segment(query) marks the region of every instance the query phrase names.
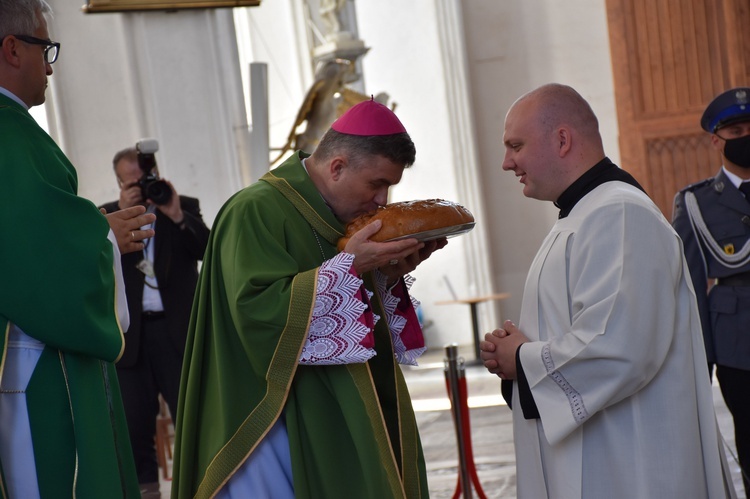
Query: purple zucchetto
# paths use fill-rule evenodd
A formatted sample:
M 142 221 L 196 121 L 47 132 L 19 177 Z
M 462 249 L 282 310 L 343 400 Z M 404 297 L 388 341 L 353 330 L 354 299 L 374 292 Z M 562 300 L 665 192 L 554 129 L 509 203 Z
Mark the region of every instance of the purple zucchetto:
M 405 128 L 396 115 L 387 106 L 375 101 L 372 97 L 371 100 L 361 102 L 352 107 L 332 124 L 331 128 L 337 132 L 350 135 L 367 136 L 375 136 L 390 135 L 407 132 Z

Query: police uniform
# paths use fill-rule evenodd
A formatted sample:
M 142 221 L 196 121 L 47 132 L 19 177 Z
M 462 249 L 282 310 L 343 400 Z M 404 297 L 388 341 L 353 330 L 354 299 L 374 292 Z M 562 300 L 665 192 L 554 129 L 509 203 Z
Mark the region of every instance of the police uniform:
M 722 168 L 716 176 L 691 185 L 680 191 L 675 197 L 672 224 L 682 239 L 696 294 L 701 318 L 709 368 L 717 365 L 717 375 L 724 399 L 734 418 L 735 436 L 741 467 L 750 473 L 750 200 L 735 186 Z M 750 88 L 736 88 L 719 95 L 708 106 L 701 120 L 701 127 L 710 133 L 730 124 L 750 120 Z M 750 489 L 746 474 L 745 489 Z

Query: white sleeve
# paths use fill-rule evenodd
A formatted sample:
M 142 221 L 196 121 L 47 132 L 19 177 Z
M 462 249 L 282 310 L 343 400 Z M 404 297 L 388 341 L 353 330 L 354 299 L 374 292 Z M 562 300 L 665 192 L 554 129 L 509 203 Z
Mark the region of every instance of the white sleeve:
M 110 228 L 108 236 L 113 248 L 113 268 L 115 276 L 116 288 L 116 308 L 120 325 L 123 332 L 126 332 L 130 325 L 129 316 L 128 305 L 126 296 L 124 280 L 122 272 L 121 256 L 115 235 Z
M 307 339 L 300 357 L 300 365 L 333 365 L 365 362 L 376 354 L 374 348 L 367 347 L 366 336 L 372 338 L 373 325 L 378 319 L 369 306 L 369 300 L 372 293 L 364 289 L 363 282 L 352 270 L 354 256 L 343 252 L 330 260 L 325 261 L 321 266 L 318 275 L 318 283 L 313 311 Z

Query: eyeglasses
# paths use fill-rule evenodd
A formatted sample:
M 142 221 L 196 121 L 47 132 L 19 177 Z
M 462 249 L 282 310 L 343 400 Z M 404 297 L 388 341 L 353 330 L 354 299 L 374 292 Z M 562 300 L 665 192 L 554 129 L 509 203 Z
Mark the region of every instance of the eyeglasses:
M 36 37 L 25 35 L 7 35 L 9 36 L 13 36 L 18 39 L 29 44 L 42 45 L 46 47 L 44 50 L 44 59 L 47 64 L 52 64 L 57 60 L 60 49 L 60 43 L 42 39 Z M 0 46 L 2 43 L 6 37 L 2 37 L 0 40 Z

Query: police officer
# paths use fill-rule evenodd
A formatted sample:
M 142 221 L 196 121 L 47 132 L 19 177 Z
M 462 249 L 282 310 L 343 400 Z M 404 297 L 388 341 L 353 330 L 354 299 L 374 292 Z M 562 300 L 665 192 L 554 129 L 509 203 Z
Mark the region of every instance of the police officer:
M 682 238 L 699 306 L 710 373 L 716 365 L 716 375 L 726 404 L 733 417 L 737 452 L 746 491 L 750 491 L 748 476 L 750 472 L 750 88 L 740 87 L 731 89 L 715 97 L 706 109 L 701 119 L 701 127 L 711 135 L 711 145 L 722 154 L 723 166 L 716 176 L 686 187 L 677 194 L 674 201 L 673 226 Z

